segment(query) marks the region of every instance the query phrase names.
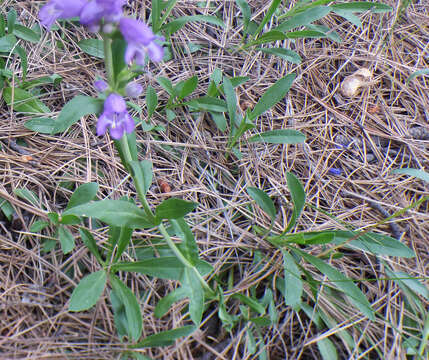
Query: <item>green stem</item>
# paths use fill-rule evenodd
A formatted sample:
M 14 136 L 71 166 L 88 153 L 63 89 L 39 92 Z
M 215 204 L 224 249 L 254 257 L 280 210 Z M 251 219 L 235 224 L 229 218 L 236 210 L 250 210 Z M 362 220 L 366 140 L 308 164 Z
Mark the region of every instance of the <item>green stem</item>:
M 214 291 L 212 290 L 198 271 L 195 266 L 194 266 L 185 258 L 171 238 L 163 224 L 160 224 L 158 227 L 165 240 L 170 248 L 174 253 L 178 259 L 182 262 L 182 264 L 191 269 L 192 269 L 198 278 L 200 282 L 206 291 L 213 296 L 215 295 Z
M 322 257 L 326 256 L 337 249 L 341 248 L 360 237 L 365 235 L 375 228 L 388 222 L 393 219 L 402 215 L 407 211 L 418 206 L 422 203 L 429 200 L 429 196 L 426 196 L 414 202 L 410 205 L 404 208 L 399 210 L 389 217 L 379 221 L 375 224 L 369 227 L 362 231 L 360 231 L 354 236 L 346 241 L 342 243 L 332 247 L 318 254 L 317 257 Z M 322 210 L 312 206 L 310 207 L 314 208 L 319 211 Z
M 128 165 L 131 161 L 133 161 L 131 153 L 129 147 L 128 139 L 125 133 L 124 136 L 120 139 L 120 143 L 125 160 L 127 164 L 124 164 L 129 171 L 133 179 L 134 183 L 136 187 L 137 193 L 146 214 L 154 223 L 155 217 L 151 209 L 149 204 L 148 204 L 144 189 L 144 184 L 141 184 L 136 177 L 133 176 Z
M 124 159 L 124 165 L 131 175 L 135 184 L 138 196 L 141 202 L 145 212 L 151 221 L 155 223 L 155 217 L 146 198 L 146 195 L 144 189 L 144 185 L 139 181 L 137 177 L 133 176 L 129 165 L 133 160 L 130 149 L 127 136 L 124 134 L 119 142 Z M 163 224 L 159 224 L 158 227 L 168 245 L 182 264 L 193 270 L 200 282 L 206 291 L 213 297 L 215 294 L 198 271 L 183 255 L 172 240 L 165 228 Z M 105 66 L 106 69 L 108 82 L 111 88 L 115 88 L 114 80 L 113 57 L 112 59 L 111 39 L 103 33 L 104 46 Z M 167 9 L 166 13 L 170 13 L 171 9 Z
M 166 230 L 165 226 L 161 222 L 158 227 L 166 242 L 170 248 L 182 264 L 188 268 L 192 269 L 198 278 L 204 289 L 212 296 L 216 295 L 195 267 L 185 258 L 181 252 L 177 247 Z M 132 173 L 130 172 L 137 190 L 138 196 L 147 215 L 151 221 L 155 222 L 155 217 L 147 201 L 146 196 L 144 190 L 144 185 L 140 183 L 136 177 L 132 176 Z M 129 169 L 128 163 L 133 162 L 132 157 L 129 148 L 128 140 L 126 134 L 120 139 L 120 143 L 126 164 L 123 165 L 128 169 Z
M 108 82 L 111 88 L 114 88 L 114 76 L 113 61 L 111 45 L 112 41 L 109 37 L 104 34 L 102 34 L 104 49 L 104 58 L 107 77 Z

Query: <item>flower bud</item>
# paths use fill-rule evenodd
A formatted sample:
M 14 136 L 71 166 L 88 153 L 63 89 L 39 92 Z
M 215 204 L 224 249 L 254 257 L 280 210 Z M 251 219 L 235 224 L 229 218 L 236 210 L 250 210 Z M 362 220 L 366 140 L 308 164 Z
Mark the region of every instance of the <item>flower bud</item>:
M 107 23 L 103 25 L 102 29 L 103 33 L 110 34 L 115 30 L 115 25 L 111 23 Z
M 104 80 L 98 80 L 94 82 L 94 86 L 97 91 L 99 92 L 103 92 L 107 90 L 109 86 L 108 85 Z
M 125 90 L 127 96 L 134 98 L 138 97 L 143 91 L 143 87 L 139 84 L 135 83 L 130 83 L 126 85 Z

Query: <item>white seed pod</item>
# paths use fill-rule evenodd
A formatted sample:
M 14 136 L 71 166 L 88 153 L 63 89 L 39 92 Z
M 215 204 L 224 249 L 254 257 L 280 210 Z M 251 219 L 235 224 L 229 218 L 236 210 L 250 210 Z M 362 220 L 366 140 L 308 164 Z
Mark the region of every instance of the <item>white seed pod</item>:
M 370 70 L 366 68 L 361 68 L 352 74 L 346 77 L 341 84 L 341 92 L 344 96 L 348 97 L 352 97 L 356 96 L 359 92 L 361 88 L 369 85 L 373 83 L 371 80 L 372 78 L 372 74 Z

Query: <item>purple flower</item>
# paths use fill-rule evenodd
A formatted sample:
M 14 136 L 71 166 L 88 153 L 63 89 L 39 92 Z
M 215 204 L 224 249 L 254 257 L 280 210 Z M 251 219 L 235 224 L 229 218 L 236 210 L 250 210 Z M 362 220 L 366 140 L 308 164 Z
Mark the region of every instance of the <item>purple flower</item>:
M 54 22 L 59 18 L 65 19 L 74 17 L 79 16 L 82 9 L 87 4 L 87 0 L 75 0 L 71 1 L 57 0 L 51 0 L 39 10 L 39 17 L 42 25 L 49 29 L 50 29 Z
M 134 98 L 138 97 L 143 91 L 143 87 L 139 84 L 135 83 L 128 83 L 125 88 L 125 92 L 127 95 L 128 96 Z
M 106 91 L 109 87 L 109 85 L 103 80 L 98 80 L 94 82 L 94 86 L 95 88 L 98 92 L 102 92 Z
M 80 22 L 84 25 L 88 26 L 91 28 L 96 28 L 99 24 L 102 18 L 107 22 L 118 22 L 122 15 L 122 8 L 125 4 L 127 0 L 93 0 L 88 2 L 80 14 Z
M 98 120 L 97 125 L 97 136 L 101 136 L 106 132 L 109 127 L 110 131 L 110 134 L 113 139 L 117 140 L 121 139 L 124 134 L 124 132 L 131 133 L 133 132 L 135 125 L 134 121 L 126 109 L 126 104 L 124 99 L 119 95 L 115 93 L 111 93 L 106 99 L 104 103 L 104 110 Z
M 119 23 L 119 28 L 124 38 L 128 42 L 125 54 L 125 62 L 129 64 L 135 59 L 136 63 L 141 66 L 144 66 L 146 53 L 152 61 L 158 62 L 162 60 L 164 53 L 163 47 L 156 43 L 154 40 L 158 39 L 163 40 L 162 37 L 155 36 L 150 28 L 144 23 L 140 21 L 128 18 L 122 18 Z

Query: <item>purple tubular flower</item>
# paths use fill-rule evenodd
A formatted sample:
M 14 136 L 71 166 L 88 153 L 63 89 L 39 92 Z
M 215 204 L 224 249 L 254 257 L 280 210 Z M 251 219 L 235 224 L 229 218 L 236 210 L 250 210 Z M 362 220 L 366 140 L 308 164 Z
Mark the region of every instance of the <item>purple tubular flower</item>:
M 109 86 L 104 80 L 98 80 L 94 82 L 94 86 L 97 91 L 99 92 L 103 92 L 107 90 Z
M 121 139 L 124 134 L 124 132 L 128 133 L 132 133 L 134 129 L 135 125 L 134 121 L 126 109 L 126 104 L 124 99 L 119 95 L 115 93 L 111 93 L 106 99 L 104 103 L 104 110 L 98 120 L 97 125 L 97 136 L 101 136 L 106 132 L 109 127 L 110 131 L 110 134 L 113 139 L 117 140 Z
M 93 27 L 99 24 L 102 18 L 104 18 L 106 22 L 114 22 L 118 21 L 122 16 L 122 8 L 125 4 L 127 0 L 93 0 L 88 2 L 80 14 L 80 22 L 84 25 L 88 26 Z
M 129 64 L 135 59 L 136 63 L 141 66 L 144 66 L 146 53 L 152 61 L 157 62 L 161 61 L 164 55 L 164 51 L 162 47 L 153 40 L 159 39 L 163 41 L 162 37 L 155 36 L 150 28 L 144 23 L 140 21 L 128 18 L 122 18 L 119 22 L 119 28 L 124 38 L 128 43 L 125 55 L 125 62 Z
M 138 97 L 143 91 L 143 87 L 139 84 L 135 83 L 128 83 L 125 88 L 125 93 L 126 91 L 127 96 L 134 98 Z
M 42 25 L 49 29 L 51 28 L 53 24 L 57 19 L 61 18 L 65 19 L 74 17 L 79 15 L 85 5 L 87 5 L 87 0 L 75 0 L 71 1 L 57 0 L 51 0 L 39 10 L 39 17 Z

